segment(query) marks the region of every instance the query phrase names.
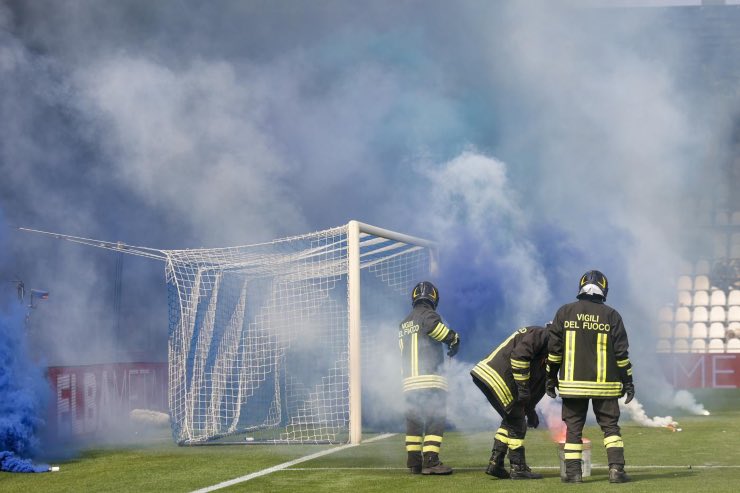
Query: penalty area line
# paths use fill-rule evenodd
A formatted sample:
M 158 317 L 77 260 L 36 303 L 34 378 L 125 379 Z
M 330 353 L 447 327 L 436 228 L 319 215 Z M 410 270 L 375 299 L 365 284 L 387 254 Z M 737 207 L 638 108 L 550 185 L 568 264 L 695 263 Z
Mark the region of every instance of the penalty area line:
M 270 474 L 277 471 L 286 469 L 294 465 L 347 449 L 358 446 L 357 444 L 348 444 L 325 450 L 296 459 L 265 469 L 207 487 L 193 491 L 192 493 L 205 493 L 217 490 L 248 481 L 252 479 Z M 370 443 L 394 436 L 396 433 L 386 433 L 361 442 L 363 444 Z

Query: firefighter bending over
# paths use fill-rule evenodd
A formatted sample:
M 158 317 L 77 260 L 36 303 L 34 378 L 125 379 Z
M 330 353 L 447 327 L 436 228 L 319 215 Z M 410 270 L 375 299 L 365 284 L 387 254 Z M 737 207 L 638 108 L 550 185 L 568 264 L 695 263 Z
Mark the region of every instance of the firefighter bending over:
M 402 358 L 403 389 L 406 403 L 406 436 L 407 466 L 412 474 L 437 475 L 451 474 L 454 470 L 440 461 L 439 454 L 442 441 L 446 417 L 447 379 L 441 374 L 444 359 L 443 344 L 448 345 L 447 355 L 453 357 L 459 349 L 460 339 L 457 333 L 445 325 L 436 310 L 439 300 L 438 290 L 431 282 L 425 281 L 416 285 L 412 292 L 412 310 L 399 326 L 399 342 Z
M 524 442 L 527 426 L 536 428 L 540 422 L 534 407 L 545 394 L 545 367 L 548 351 L 548 332 L 546 328 L 538 326 L 529 326 L 517 330 L 504 341 L 486 358 L 478 363 L 471 371 L 472 379 L 502 419 L 500 426 L 496 432 L 491 457 L 485 473 L 499 478 L 524 479 L 541 479 L 542 475 L 532 472 L 526 463 Z M 511 469 L 510 473 L 504 468 L 504 460 L 508 450 Z
M 630 480 L 624 469 L 624 445 L 618 423 L 620 413 L 618 398 L 626 394 L 625 403 L 629 403 L 634 396 L 632 366 L 628 356 L 629 343 L 622 318 L 617 311 L 605 304 L 608 290 L 608 280 L 600 271 L 590 270 L 582 276 L 579 284 L 578 301 L 563 305 L 557 312 L 550 328 L 548 362 L 547 393 L 552 399 L 556 397 L 556 387 L 562 399 L 562 418 L 567 427 L 566 440 L 564 447 L 566 477 L 563 482 L 582 483 L 582 432 L 586 419 L 590 399 L 597 422 L 603 431 L 609 466 L 609 482 L 622 483 Z

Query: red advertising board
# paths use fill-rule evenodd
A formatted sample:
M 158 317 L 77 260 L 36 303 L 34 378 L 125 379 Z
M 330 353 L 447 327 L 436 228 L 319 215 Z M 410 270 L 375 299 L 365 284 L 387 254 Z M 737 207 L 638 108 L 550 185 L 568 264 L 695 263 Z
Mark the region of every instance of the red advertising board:
M 718 353 L 716 354 L 668 354 L 660 355 L 661 359 L 665 362 L 662 366 L 670 383 L 677 388 L 703 388 L 726 389 L 740 388 L 740 354 L 730 353 Z
M 53 392 L 49 422 L 57 436 L 85 436 L 108 430 L 129 422 L 129 412 L 134 409 L 146 409 L 167 412 L 167 363 L 116 363 L 95 365 L 52 367 L 48 367 L 48 376 Z

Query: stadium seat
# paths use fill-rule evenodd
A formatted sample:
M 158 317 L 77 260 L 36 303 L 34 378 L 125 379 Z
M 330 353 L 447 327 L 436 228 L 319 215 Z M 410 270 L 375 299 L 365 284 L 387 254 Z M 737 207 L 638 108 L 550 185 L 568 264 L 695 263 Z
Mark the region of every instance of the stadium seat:
M 690 331 L 688 323 L 681 322 L 676 324 L 674 328 L 673 337 L 677 339 L 684 338 L 689 338 L 690 335 Z
M 734 322 L 729 322 L 727 325 L 727 329 L 730 329 L 737 333 L 740 333 L 740 321 L 732 321 Z
M 671 338 L 673 335 L 673 329 L 670 323 L 662 323 L 658 325 L 657 335 L 661 338 Z
M 689 351 L 689 344 L 687 339 L 676 339 L 674 342 L 673 348 L 673 352 L 676 353 L 688 353 Z
M 668 322 L 673 321 L 674 315 L 674 311 L 672 307 L 667 305 L 660 308 L 659 313 L 659 320 L 663 322 Z
M 706 339 L 708 336 L 708 332 L 707 325 L 702 322 L 697 322 L 692 325 L 691 332 L 691 339 Z
M 692 322 L 709 322 L 709 313 L 705 306 L 698 306 L 694 308 L 692 314 Z
M 711 309 L 709 319 L 710 322 L 720 322 L 724 323 L 726 320 L 726 314 L 724 306 L 712 306 Z
M 707 349 L 706 346 L 706 341 L 703 339 L 694 339 L 691 341 L 690 352 L 693 353 L 705 353 Z
M 696 262 L 694 269 L 694 274 L 699 275 L 709 275 L 711 271 L 711 267 L 710 262 L 706 259 L 701 259 Z
M 736 338 L 734 338 L 727 341 L 726 348 L 725 352 L 732 353 L 740 353 L 740 339 Z
M 693 302 L 692 296 L 690 291 L 685 290 L 681 290 L 677 292 L 677 301 L 679 306 L 688 306 L 692 305 L 692 300 Z
M 656 348 L 656 352 L 661 353 L 670 353 L 671 351 L 671 345 L 669 340 L 667 339 L 660 339 L 657 341 Z
M 732 289 L 729 293 L 728 297 L 727 298 L 727 305 L 730 306 L 740 306 L 740 290 L 736 289 Z
M 677 307 L 675 314 L 675 322 L 691 322 L 691 312 L 688 307 Z
M 709 338 L 714 338 L 723 339 L 725 335 L 725 325 L 719 322 L 715 322 L 710 324 L 708 335 Z
M 727 313 L 727 322 L 740 322 L 740 306 L 730 306 Z
M 682 275 L 678 277 L 677 286 L 677 290 L 684 290 L 693 291 L 693 284 L 692 277 L 688 275 Z
M 707 352 L 710 353 L 724 353 L 725 351 L 724 341 L 721 339 L 710 339 Z
M 720 289 L 711 291 L 710 301 L 710 305 L 715 306 L 725 306 L 727 303 L 727 297 L 724 291 Z
M 704 290 L 694 292 L 692 300 L 692 306 L 703 306 L 705 307 L 709 305 L 710 298 L 708 292 Z
M 697 275 L 694 279 L 693 287 L 694 291 L 701 290 L 709 290 L 711 286 L 709 279 L 707 275 Z

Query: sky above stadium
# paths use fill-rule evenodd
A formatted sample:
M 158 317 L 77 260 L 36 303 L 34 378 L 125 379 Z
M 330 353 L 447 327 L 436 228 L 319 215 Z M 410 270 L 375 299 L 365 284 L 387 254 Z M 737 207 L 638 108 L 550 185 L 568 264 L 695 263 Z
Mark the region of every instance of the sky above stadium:
M 636 334 L 648 330 L 660 302 L 669 298 L 682 256 L 694 255 L 697 248 L 683 230 L 696 205 L 685 198 L 723 163 L 737 99 L 711 80 L 712 65 L 685 34 L 687 11 L 666 14 L 666 9 L 596 9 L 560 2 L 423 1 L 318 2 L 224 1 L 220 3 L 127 1 L 110 2 L 0 1 L 0 169 L 1 271 L 5 279 L 20 277 L 31 287 L 49 290 L 51 298 L 32 315 L 46 345 L 41 353 L 51 364 L 112 360 L 116 337 L 135 347 L 165 346 L 167 325 L 166 291 L 161 263 L 135 258 L 124 258 L 121 334 L 112 315 L 115 255 L 14 231 L 19 226 L 156 248 L 213 247 L 255 243 L 344 224 L 353 219 L 441 242 L 440 311 L 463 336 L 462 359 L 474 362 L 518 326 L 547 323 L 559 305 L 574 299 L 578 277 L 596 267 L 611 279 L 610 300 Z

